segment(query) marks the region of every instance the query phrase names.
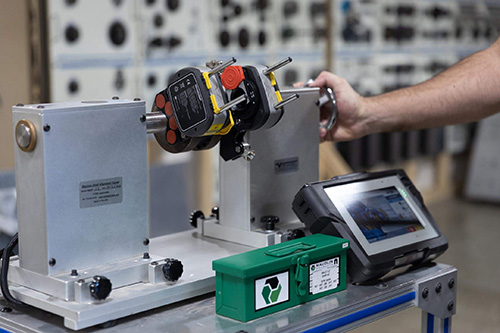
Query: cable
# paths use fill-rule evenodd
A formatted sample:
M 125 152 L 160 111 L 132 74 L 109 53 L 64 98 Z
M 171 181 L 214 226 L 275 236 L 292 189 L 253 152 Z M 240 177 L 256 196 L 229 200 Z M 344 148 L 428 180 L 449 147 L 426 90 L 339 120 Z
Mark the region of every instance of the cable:
M 12 254 L 13 250 L 18 243 L 18 232 L 12 238 L 6 247 L 2 250 L 2 259 L 0 277 L 0 287 L 2 294 L 4 298 L 7 302 L 17 306 L 25 306 L 24 303 L 14 298 L 11 294 L 8 288 L 8 281 L 7 276 L 8 278 L 9 261 Z

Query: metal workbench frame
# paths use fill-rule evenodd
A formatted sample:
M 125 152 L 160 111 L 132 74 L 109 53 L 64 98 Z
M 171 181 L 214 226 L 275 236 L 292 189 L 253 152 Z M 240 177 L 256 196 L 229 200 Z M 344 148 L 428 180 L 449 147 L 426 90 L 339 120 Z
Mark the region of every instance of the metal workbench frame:
M 193 299 L 170 305 L 118 320 L 115 325 L 106 329 L 105 333 L 124 332 L 230 332 L 234 333 L 289 332 L 344 332 L 396 313 L 405 309 L 416 306 L 422 309 L 422 332 L 433 333 L 444 333 L 451 332 L 451 318 L 456 312 L 457 269 L 443 264 L 433 264 L 427 266 L 398 272 L 385 278 L 375 285 L 348 285 L 347 290 L 245 323 L 215 315 L 215 301 L 213 293 Z M 0 311 L 0 332 L 67 332 L 61 318 L 35 308 L 29 307 L 16 309 L 10 312 Z M 100 327 L 92 327 L 78 332 L 98 332 Z M 2 299 L 1 305 L 6 305 Z

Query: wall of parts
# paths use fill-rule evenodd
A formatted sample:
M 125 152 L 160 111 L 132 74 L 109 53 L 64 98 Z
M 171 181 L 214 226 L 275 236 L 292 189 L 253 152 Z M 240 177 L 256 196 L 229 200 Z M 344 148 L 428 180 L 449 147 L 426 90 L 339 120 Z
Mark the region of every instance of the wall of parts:
M 110 98 L 115 95 L 124 98 L 139 97 L 145 99 L 150 107 L 152 98 L 167 85 L 170 75 L 182 67 L 193 65 L 204 65 L 206 61 L 213 59 L 224 60 L 233 56 L 241 63 L 258 63 L 269 64 L 286 56 L 292 56 L 294 62 L 278 74 L 283 84 L 290 85 L 296 81 L 313 77 L 326 66 L 324 60 L 327 26 L 324 0 L 299 1 L 281 0 L 211 0 L 207 1 L 189 0 L 47 0 L 50 52 L 50 87 L 52 101 Z
M 387 0 L 381 1 L 359 0 L 337 0 L 334 9 L 334 68 L 337 74 L 347 79 L 360 94 L 366 96 L 379 94 L 425 81 L 465 57 L 490 45 L 498 36 L 500 29 L 500 1 L 428 0 Z M 359 170 L 373 167 L 381 163 L 395 163 L 422 156 L 432 156 L 444 151 L 454 154 L 463 152 L 470 143 L 470 126 L 462 125 L 444 128 L 410 132 L 371 135 L 362 139 L 338 145 L 339 150 L 353 168 Z

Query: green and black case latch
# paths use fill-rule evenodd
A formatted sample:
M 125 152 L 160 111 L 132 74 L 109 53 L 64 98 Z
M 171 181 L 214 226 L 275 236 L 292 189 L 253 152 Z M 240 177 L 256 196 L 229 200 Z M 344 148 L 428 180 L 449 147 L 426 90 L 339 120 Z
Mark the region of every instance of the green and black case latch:
M 349 241 L 341 238 L 319 234 L 302 238 L 213 261 L 213 268 L 216 272 L 216 313 L 236 320 L 247 321 L 260 317 L 342 290 L 346 289 L 346 252 L 349 247 Z

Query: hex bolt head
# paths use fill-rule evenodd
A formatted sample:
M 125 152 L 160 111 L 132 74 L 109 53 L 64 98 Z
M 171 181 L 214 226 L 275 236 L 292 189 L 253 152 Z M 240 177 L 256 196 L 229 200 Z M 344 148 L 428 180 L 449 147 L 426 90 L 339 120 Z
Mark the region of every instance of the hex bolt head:
M 69 275 L 74 276 L 78 276 L 78 272 L 77 269 L 72 269 L 71 274 Z
M 25 105 L 21 103 L 17 103 L 16 105 L 17 107 L 21 107 Z
M 449 312 L 453 311 L 454 307 L 454 303 L 453 301 L 449 301 L 448 305 L 447 306 L 448 311 L 451 311 Z
M 158 264 L 158 262 L 154 261 L 152 262 L 151 263 L 152 266 L 157 266 Z
M 44 106 L 42 105 L 38 105 L 37 108 L 40 109 L 44 109 Z
M 140 118 L 140 120 L 143 124 L 146 120 L 146 115 L 141 115 Z
M 84 279 L 80 279 L 76 282 L 80 283 L 84 283 L 86 281 Z
M 143 245 L 147 246 L 147 244 L 148 246 L 150 242 L 149 238 L 145 238 L 143 241 Z
M 143 255 L 143 259 L 150 259 L 150 256 L 148 252 L 145 252 Z
M 43 129 L 45 132 L 49 132 L 51 128 L 49 124 L 45 124 L 43 127 Z
M 425 299 L 428 297 L 429 293 L 429 289 L 427 287 L 423 289 L 422 293 L 422 297 Z
M 118 96 L 114 96 L 113 95 L 112 100 L 117 100 L 120 98 Z
M 436 293 L 440 294 L 438 293 L 440 293 L 442 289 L 442 285 L 441 283 L 437 283 L 435 289 Z
M 453 289 L 455 285 L 455 281 L 454 278 L 450 278 L 448 282 L 448 287 L 451 289 Z
M 54 258 L 50 258 L 49 262 L 49 266 L 51 266 L 51 267 L 56 265 L 56 259 Z
M 141 101 L 141 99 L 136 97 L 136 98 L 133 99 L 133 101 Z

